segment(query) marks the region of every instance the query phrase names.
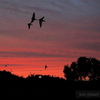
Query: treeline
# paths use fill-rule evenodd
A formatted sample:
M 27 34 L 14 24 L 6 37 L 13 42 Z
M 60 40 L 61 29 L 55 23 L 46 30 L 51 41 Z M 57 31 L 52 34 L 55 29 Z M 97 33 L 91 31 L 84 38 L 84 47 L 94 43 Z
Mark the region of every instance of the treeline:
M 66 90 L 70 89 L 68 90 L 84 89 L 93 89 L 94 87 L 98 89 L 100 88 L 98 86 L 100 82 L 99 80 L 95 81 L 97 80 L 91 81 L 68 81 L 62 78 L 50 76 L 48 75 L 36 75 L 32 74 L 26 78 L 20 77 L 16 75 L 12 74 L 10 73 L 12 72 L 7 71 L 3 70 L 5 71 L 0 71 L 0 84 L 3 86 L 0 88 L 5 89 L 11 89 L 9 90 L 14 89 L 34 89 L 32 88 L 36 89 L 34 88 L 38 89 L 36 88 L 41 89 L 52 89 L 61 90 L 61 89 L 65 90 L 68 89 Z M 41 77 L 41 78 L 38 77 L 42 76 Z
M 77 90 L 86 90 L 84 91 L 91 90 L 100 90 L 100 61 L 94 58 L 91 58 L 81 57 L 79 58 L 78 58 L 77 62 L 72 62 L 72 64 L 70 66 L 66 65 L 64 67 L 64 71 L 63 71 L 66 78 L 66 80 L 62 78 L 50 76 L 48 75 L 36 75 L 32 74 L 25 78 L 12 74 L 8 71 L 0 71 L 0 92 L 1 96 L 7 95 L 5 96 L 8 97 L 11 95 L 15 96 L 18 99 L 26 99 L 27 96 L 27 99 L 35 98 L 36 96 L 37 100 L 41 99 L 50 100 L 70 98 L 75 98 L 76 94 L 75 96 Z M 83 76 L 84 78 L 89 74 L 91 74 L 92 75 L 88 77 L 92 80 L 89 81 L 79 80 L 79 76 L 82 79 Z M 75 81 L 76 80 L 78 81 Z
M 47 75 L 36 75 L 32 74 L 26 78 L 24 78 L 21 76 L 22 77 L 12 74 L 10 73 L 12 72 L 7 71 L 3 70 L 5 71 L 0 71 L 0 83 L 5 87 L 7 87 L 8 85 L 10 86 L 7 88 L 12 88 L 16 87 L 15 88 L 21 87 L 22 88 L 33 87 L 37 86 L 40 87 L 44 86 L 48 86 L 51 87 L 49 86 L 54 85 L 61 84 L 63 81 L 63 83 L 67 80 L 62 79 L 64 78 L 55 77 Z M 16 85 L 13 87 L 12 86 L 12 85 Z

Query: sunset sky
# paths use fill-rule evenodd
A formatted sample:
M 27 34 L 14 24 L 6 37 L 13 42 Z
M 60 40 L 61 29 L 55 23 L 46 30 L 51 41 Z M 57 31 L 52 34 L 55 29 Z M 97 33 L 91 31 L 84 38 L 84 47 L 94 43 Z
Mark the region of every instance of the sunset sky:
M 11 71 L 15 74 L 17 75 L 26 77 L 26 76 L 30 75 L 30 73 L 50 75 L 56 76 L 65 78 L 64 77 L 64 72 L 63 74 L 64 65 L 70 64 L 72 62 L 77 61 L 77 60 L 80 56 L 91 57 L 95 58 L 99 60 L 100 60 L 100 0 L 0 0 L 0 70 L 4 70 Z M 38 19 L 43 17 L 46 22 L 42 22 L 44 23 L 40 29 L 39 23 L 38 21 L 34 21 L 29 31 L 27 24 L 31 22 L 31 18 L 34 11 L 35 13 L 35 17 Z M 49 66 L 48 67 L 45 71 L 45 65 Z M 5 67 L 5 65 L 6 64 L 9 66 Z

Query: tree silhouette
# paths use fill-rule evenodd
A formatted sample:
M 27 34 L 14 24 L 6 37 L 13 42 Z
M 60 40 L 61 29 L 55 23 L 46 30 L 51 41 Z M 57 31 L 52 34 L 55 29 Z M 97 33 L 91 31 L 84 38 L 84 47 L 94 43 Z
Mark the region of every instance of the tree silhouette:
M 79 57 L 77 61 L 78 62 L 72 62 L 72 64 L 70 66 L 66 65 L 64 67 L 64 71 L 63 69 L 64 75 L 66 78 L 66 80 L 71 81 L 75 81 L 76 79 L 76 81 L 81 80 L 82 80 L 82 78 L 86 79 L 86 77 L 88 77 L 90 81 L 99 80 L 100 78 L 100 61 L 95 58 L 89 58 L 83 57 Z

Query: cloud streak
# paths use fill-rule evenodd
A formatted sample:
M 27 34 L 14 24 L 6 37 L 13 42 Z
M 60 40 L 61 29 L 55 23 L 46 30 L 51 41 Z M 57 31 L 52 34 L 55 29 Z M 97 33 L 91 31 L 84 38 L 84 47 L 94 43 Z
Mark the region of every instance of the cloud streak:
M 0 55 L 2 57 L 0 58 L 5 57 L 8 58 L 6 57 L 19 58 L 79 58 L 77 57 L 81 56 L 96 57 L 94 56 L 99 57 L 98 54 L 99 53 L 93 52 L 89 49 L 91 47 L 89 47 L 85 45 L 86 46 L 82 46 L 81 48 L 81 46 L 77 46 L 77 49 L 75 50 L 68 51 L 54 52 L 39 52 L 41 53 L 37 52 L 14 52 L 0 51 Z M 89 50 L 84 52 L 84 49 L 87 50 Z M 92 45 L 91 48 L 93 48 Z M 92 56 L 91 54 L 92 52 Z
M 45 1 L 38 0 L 34 1 L 32 0 L 26 1 L 28 0 L 21 0 L 16 1 L 10 0 L 9 1 L 5 0 L 1 0 L 0 3 L 0 11 L 2 12 L 0 16 L 1 22 L 0 22 L 2 25 L 0 31 L 1 45 L 0 47 L 2 50 L 7 47 L 8 49 L 3 51 L 11 50 L 11 52 L 6 53 L 8 52 L 3 53 L 2 51 L 2 56 L 12 56 L 25 57 L 29 56 L 32 57 L 36 56 L 41 57 L 44 55 L 45 57 L 49 57 L 50 55 L 53 57 L 62 57 L 65 51 L 75 50 L 77 49 L 81 50 L 84 49 L 86 53 L 86 50 L 89 50 L 97 52 L 100 50 L 99 46 L 100 40 L 99 41 L 100 35 L 100 7 L 100 1 L 98 0 L 66 0 L 43 0 Z M 34 22 L 32 27 L 30 31 L 29 29 L 28 31 L 27 24 L 31 19 L 31 16 L 34 10 L 35 13 L 36 11 L 36 17 L 39 18 L 43 16 L 45 16 L 46 24 L 45 22 L 43 26 L 40 30 L 39 26 L 39 22 Z M 45 51 L 48 50 L 47 54 L 45 53 L 42 54 L 41 52 L 39 53 L 39 50 Z M 58 52 L 62 51 L 62 54 L 57 54 L 53 53 L 53 51 Z M 26 51 L 30 52 L 31 51 L 33 53 L 27 53 Z M 38 51 L 36 54 L 35 50 L 37 50 Z M 49 55 L 48 52 L 52 52 Z M 25 51 L 26 52 L 21 52 L 21 51 Z M 17 51 L 19 52 L 17 55 Z M 64 56 L 67 55 L 66 53 Z M 12 52 L 12 51 L 14 51 L 16 52 Z
M 99 53 L 100 49 L 100 42 L 91 42 L 93 43 L 85 41 L 74 45 L 77 49 L 87 50 L 94 51 Z
M 42 57 L 66 57 L 66 55 L 56 54 L 43 53 L 31 52 L 10 52 L 0 51 L 1 58 L 2 57 L 23 57 L 24 59 L 24 57 L 28 58 L 29 56 L 29 58 L 34 57 L 32 58 L 37 57 L 35 58 L 39 57 L 41 58 Z M 67 57 L 69 56 L 68 54 Z

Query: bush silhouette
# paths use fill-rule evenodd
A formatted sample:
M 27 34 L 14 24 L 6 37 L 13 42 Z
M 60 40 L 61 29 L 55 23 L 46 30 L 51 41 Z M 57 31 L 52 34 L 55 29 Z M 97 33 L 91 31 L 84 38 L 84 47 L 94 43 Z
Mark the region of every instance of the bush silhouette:
M 71 81 L 78 81 L 80 79 L 82 82 L 82 76 L 85 80 L 86 76 L 87 78 L 88 76 L 90 81 L 100 80 L 100 61 L 95 58 L 89 58 L 83 57 L 79 57 L 77 61 L 78 62 L 72 62 L 72 64 L 70 66 L 66 65 L 64 67 L 64 71 L 63 69 L 64 75 L 66 78 L 66 80 Z
M 77 62 L 72 62 L 72 63 L 69 67 L 68 65 L 64 66 L 64 70 L 63 71 L 67 80 L 63 79 L 64 78 L 55 77 L 48 75 L 41 75 L 37 74 L 37 75 L 32 74 L 26 78 L 20 77 L 16 75 L 12 74 L 10 72 L 3 70 L 5 71 L 0 71 L 0 86 L 1 84 L 0 93 L 1 93 L 0 95 L 8 95 L 8 96 L 12 94 L 13 95 L 19 99 L 21 95 L 22 99 L 23 99 L 27 97 L 28 99 L 30 98 L 37 97 L 35 98 L 40 99 L 42 98 L 46 100 L 52 100 L 56 99 L 75 98 L 75 91 L 78 90 L 84 90 L 88 89 L 90 90 L 94 89 L 99 90 L 100 88 L 98 88 L 100 83 L 100 82 L 96 81 L 100 79 L 100 61 L 94 58 L 90 58 L 82 57 L 79 58 L 78 58 Z M 88 81 L 84 81 L 78 80 L 80 81 L 74 81 L 79 79 L 79 77 L 81 78 L 86 76 L 88 75 L 91 81 L 92 80 L 94 81 L 92 82 Z M 39 78 L 40 75 L 43 78 Z M 88 74 L 91 73 L 91 76 Z M 66 81 L 69 80 L 71 81 Z

